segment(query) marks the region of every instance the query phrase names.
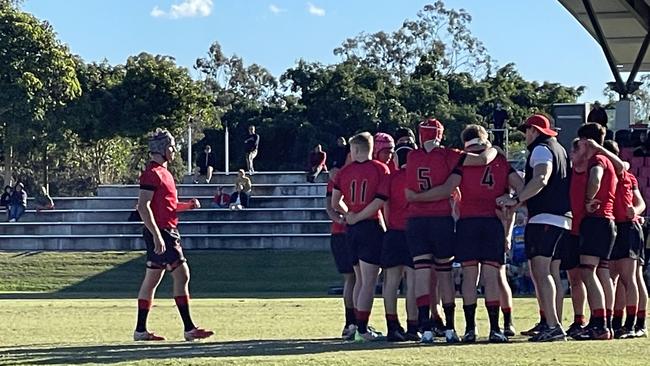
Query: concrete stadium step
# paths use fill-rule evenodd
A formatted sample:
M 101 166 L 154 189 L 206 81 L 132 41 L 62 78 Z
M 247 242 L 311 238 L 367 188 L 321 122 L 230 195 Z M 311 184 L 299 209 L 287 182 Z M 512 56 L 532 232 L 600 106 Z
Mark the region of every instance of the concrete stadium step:
M 295 171 L 277 172 L 257 172 L 250 176 L 253 185 L 260 184 L 270 184 L 293 183 L 307 183 L 306 178 L 306 172 L 302 171 Z M 232 185 L 237 175 L 236 171 L 227 175 L 223 172 L 214 172 L 210 184 L 228 185 Z M 316 180 L 317 183 L 326 183 L 328 178 L 328 173 L 321 173 Z M 182 180 L 182 183 L 192 183 L 193 176 L 185 175 Z
M 60 209 L 125 209 L 134 208 L 137 201 L 137 197 L 55 197 L 53 199 L 56 207 Z M 250 206 L 256 208 L 278 208 L 282 207 L 295 208 L 316 208 L 325 207 L 325 196 L 258 196 L 252 195 L 250 202 Z M 200 200 L 202 207 L 211 207 L 212 196 L 199 196 L 198 199 Z M 180 197 L 179 200 L 187 200 L 192 197 Z
M 182 237 L 182 244 L 184 249 L 290 249 L 313 250 L 328 250 L 330 234 L 286 234 L 267 234 L 263 236 L 256 234 L 190 234 Z M 131 234 L 129 235 L 69 235 L 65 236 L 53 235 L 4 235 L 0 237 L 0 250 L 86 250 L 90 251 L 99 250 L 143 250 L 145 245 L 141 235 Z
M 209 221 L 179 222 L 179 229 L 182 235 L 219 234 L 256 234 L 260 235 L 290 233 L 297 234 L 311 234 L 328 233 L 332 222 L 325 220 L 318 221 Z M 51 235 L 65 236 L 70 235 L 87 235 L 142 234 L 144 226 L 138 222 L 115 222 L 111 223 L 103 222 L 80 222 L 68 223 L 62 222 L 58 223 L 36 222 L 18 222 L 14 223 L 0 223 L 0 232 L 3 236 L 8 235 L 32 235 L 36 236 Z
M 185 221 L 225 221 L 230 220 L 247 221 L 260 220 L 264 221 L 273 220 L 329 220 L 326 211 L 322 208 L 251 208 L 240 211 L 232 211 L 228 209 L 202 209 L 185 212 L 180 214 L 180 220 Z M 127 209 L 59 209 L 37 213 L 33 210 L 29 210 L 25 213 L 20 222 L 126 222 L 133 209 Z
M 282 184 L 253 184 L 253 195 L 266 196 L 286 196 L 290 195 L 311 196 L 324 196 L 326 192 L 326 183 L 286 183 Z M 229 185 L 209 184 L 181 184 L 177 185 L 178 193 L 181 196 L 215 196 L 218 186 L 223 186 L 225 192 L 229 194 L 233 192 L 234 188 L 231 181 Z M 97 197 L 137 197 L 139 193 L 139 185 L 100 185 L 97 190 Z

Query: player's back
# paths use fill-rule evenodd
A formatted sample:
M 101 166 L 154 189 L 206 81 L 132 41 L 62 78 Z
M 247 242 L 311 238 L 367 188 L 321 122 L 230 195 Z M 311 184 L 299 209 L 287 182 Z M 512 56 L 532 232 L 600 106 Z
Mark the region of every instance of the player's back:
M 151 202 L 151 208 L 158 227 L 163 228 L 175 228 L 178 223 L 178 219 L 176 211 L 178 202 L 177 195 L 177 191 L 173 177 L 166 167 L 152 161 L 147 166 L 140 176 L 140 189 L 148 190 L 153 192 L 153 196 Z
M 614 220 L 614 208 L 615 192 L 618 181 L 615 170 L 610 160 L 602 154 L 595 154 L 589 161 L 589 169 L 600 165 L 603 169 L 603 175 L 601 179 L 600 187 L 594 198 L 600 201 L 600 205 L 595 211 L 588 216 L 605 217 Z
M 397 230 L 405 230 L 409 205 L 408 201 L 406 200 L 405 191 L 407 187 L 406 180 L 406 171 L 402 169 L 390 174 L 389 194 L 388 207 L 389 207 L 388 216 L 388 229 Z
M 334 183 L 334 188 L 340 191 L 343 197 L 343 201 L 351 212 L 357 213 L 361 211 L 376 198 L 386 199 L 388 194 L 387 191 L 388 184 L 389 168 L 384 164 L 375 160 L 369 160 L 361 163 L 357 162 L 353 162 L 342 168 L 336 176 Z M 379 218 L 379 212 L 373 217 L 374 218 Z
M 462 198 L 460 204 L 460 218 L 479 217 L 492 217 L 496 216 L 495 211 L 497 208 L 496 199 L 508 191 L 509 187 L 508 175 L 513 171 L 504 156 L 499 155 L 491 162 L 485 166 L 467 166 L 460 169 L 462 172 L 462 178 L 460 188 Z
M 415 150 L 409 153 L 406 176 L 407 185 L 408 189 L 417 192 L 422 192 L 445 183 L 452 171 L 457 166 L 462 154 L 460 151 L 446 148 L 436 148 L 427 153 L 424 149 Z M 429 202 L 414 202 L 409 205 L 409 217 L 438 217 L 451 215 L 451 206 L 448 199 Z

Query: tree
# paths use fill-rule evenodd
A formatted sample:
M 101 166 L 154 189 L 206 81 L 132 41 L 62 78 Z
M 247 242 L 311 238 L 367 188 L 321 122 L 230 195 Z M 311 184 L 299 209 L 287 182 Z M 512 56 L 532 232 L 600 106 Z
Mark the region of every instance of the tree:
M 55 127 L 47 125 L 56 122 L 45 118 L 48 112 L 79 96 L 81 91 L 75 70 L 75 62 L 68 49 L 59 42 L 51 26 L 45 22 L 41 22 L 32 15 L 17 10 L 11 2 L 2 2 L 0 6 L 0 91 L 0 121 L 5 141 L 5 182 L 10 181 L 12 160 L 12 150 L 16 145 L 28 146 L 32 137 L 42 136 L 41 132 Z

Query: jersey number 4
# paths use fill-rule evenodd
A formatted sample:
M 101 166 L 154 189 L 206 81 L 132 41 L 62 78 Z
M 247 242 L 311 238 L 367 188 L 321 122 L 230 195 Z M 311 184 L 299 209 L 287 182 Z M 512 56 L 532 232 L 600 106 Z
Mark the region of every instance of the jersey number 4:
M 491 167 L 487 166 L 489 167 L 486 167 L 481 180 L 481 185 L 489 187 L 490 189 L 495 185 L 494 178 L 493 173 L 492 175 Z
M 356 180 L 352 180 L 350 184 L 350 200 L 352 204 L 365 204 L 366 202 L 367 184 L 367 180 L 363 180 L 359 186 Z

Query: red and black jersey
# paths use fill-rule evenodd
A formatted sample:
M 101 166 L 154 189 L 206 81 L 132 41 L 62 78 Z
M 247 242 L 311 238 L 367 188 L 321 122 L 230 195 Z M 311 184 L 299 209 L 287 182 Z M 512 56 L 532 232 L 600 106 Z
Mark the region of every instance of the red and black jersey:
M 631 220 L 627 216 L 627 211 L 629 207 L 634 207 L 634 190 L 638 190 L 638 182 L 635 176 L 631 173 L 625 170 L 618 178 L 618 182 L 616 187 L 616 191 L 614 205 L 614 213 L 615 221 L 618 223 L 633 221 L 638 220 L 638 216 Z
M 597 217 L 602 217 L 614 220 L 614 203 L 617 180 L 615 170 L 610 160 L 606 157 L 600 154 L 596 154 L 590 158 L 588 164 L 589 170 L 596 166 L 601 166 L 604 171 L 599 190 L 594 198 L 600 201 L 600 206 L 594 213 L 588 214 L 588 216 Z
M 173 177 L 167 168 L 157 163 L 152 161 L 147 166 L 140 176 L 140 189 L 145 190 L 153 191 L 153 197 L 151 203 L 151 207 L 156 224 L 160 229 L 167 229 L 176 228 L 178 224 L 177 207 L 178 200 L 176 186 Z
M 465 156 L 463 152 L 454 149 L 440 148 L 435 148 L 429 152 L 424 149 L 415 150 L 409 153 L 406 171 L 406 180 L 408 189 L 417 192 L 421 192 L 426 191 L 434 187 L 444 184 L 451 173 L 457 166 L 462 165 L 462 160 Z M 410 203 L 408 217 L 445 217 L 451 215 L 451 206 L 448 198 L 442 200 L 430 202 L 414 202 Z
M 580 173 L 573 169 L 572 170 L 570 181 L 570 201 L 572 216 L 572 220 L 571 235 L 580 235 L 580 225 L 586 213 L 585 200 L 589 174 L 585 171 Z
M 334 234 L 341 234 L 346 232 L 346 225 L 333 221 L 331 227 L 331 233 Z M 326 195 L 327 199 L 331 199 L 332 192 L 334 187 L 334 183 L 332 180 L 328 180 L 326 191 Z
M 459 188 L 460 188 L 462 199 L 460 203 L 460 218 L 492 217 L 496 217 L 495 211 L 497 208 L 496 199 L 509 191 L 509 174 L 514 172 L 504 156 L 498 155 L 491 163 L 485 166 L 467 166 L 458 169 L 462 172 L 462 180 Z
M 406 180 L 406 171 L 402 169 L 390 175 L 389 184 L 388 215 L 388 229 L 397 230 L 405 230 L 406 226 L 409 202 L 406 199 L 405 191 L 407 187 Z
M 388 178 L 390 173 L 388 166 L 376 160 L 369 160 L 361 163 L 357 162 L 353 162 L 342 168 L 336 176 L 334 182 L 334 189 L 339 190 L 343 197 L 343 201 L 351 212 L 357 213 L 361 211 L 376 198 L 383 200 L 387 200 L 388 194 L 388 186 L 389 182 Z M 380 217 L 379 210 L 370 218 L 379 219 Z

